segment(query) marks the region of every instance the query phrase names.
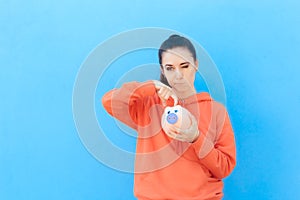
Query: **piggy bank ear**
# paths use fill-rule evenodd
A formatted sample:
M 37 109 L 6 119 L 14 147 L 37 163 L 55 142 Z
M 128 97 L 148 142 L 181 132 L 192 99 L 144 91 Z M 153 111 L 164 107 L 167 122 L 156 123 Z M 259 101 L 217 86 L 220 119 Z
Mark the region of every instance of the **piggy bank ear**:
M 164 111 L 164 115 L 165 113 L 167 115 L 168 113 L 169 115 L 172 109 L 171 107 L 167 106 Z
M 182 107 L 179 105 L 177 105 L 173 107 L 174 113 L 181 113 L 182 111 Z

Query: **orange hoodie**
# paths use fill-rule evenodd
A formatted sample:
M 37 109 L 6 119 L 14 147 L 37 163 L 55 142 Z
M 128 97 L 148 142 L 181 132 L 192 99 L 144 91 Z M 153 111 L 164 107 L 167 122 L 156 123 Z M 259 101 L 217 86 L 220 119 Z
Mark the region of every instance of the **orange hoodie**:
M 114 89 L 110 91 L 103 96 L 102 103 L 109 114 L 136 130 L 138 133 L 136 151 L 134 185 L 134 195 L 141 200 L 167 199 L 182 200 L 190 200 L 221 199 L 223 195 L 223 184 L 222 179 L 230 174 L 234 167 L 236 162 L 236 154 L 234 136 L 230 121 L 226 109 L 222 105 L 212 100 L 208 93 L 200 93 L 178 102 L 179 104 L 187 109 L 195 116 L 198 121 L 198 127 L 200 134 L 197 140 L 194 143 L 182 142 L 169 138 L 162 129 L 161 124 L 161 117 L 163 113 L 163 107 L 152 81 L 148 81 L 143 83 L 134 82 L 126 83 L 119 89 Z M 170 98 L 167 103 L 170 107 L 174 102 Z

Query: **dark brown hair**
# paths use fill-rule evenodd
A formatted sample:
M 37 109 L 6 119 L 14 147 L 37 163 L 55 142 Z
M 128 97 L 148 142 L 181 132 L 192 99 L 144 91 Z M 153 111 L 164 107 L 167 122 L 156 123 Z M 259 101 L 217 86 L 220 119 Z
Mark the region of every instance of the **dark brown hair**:
M 192 43 L 186 38 L 175 34 L 173 35 L 172 35 L 166 40 L 162 43 L 158 52 L 159 62 L 162 70 L 162 56 L 163 52 L 168 51 L 166 50 L 172 49 L 178 47 L 184 47 L 188 49 L 191 53 L 194 60 L 196 60 L 196 51 Z M 161 71 L 160 77 L 160 81 L 165 84 L 169 86 L 170 86 L 166 78 L 162 72 Z

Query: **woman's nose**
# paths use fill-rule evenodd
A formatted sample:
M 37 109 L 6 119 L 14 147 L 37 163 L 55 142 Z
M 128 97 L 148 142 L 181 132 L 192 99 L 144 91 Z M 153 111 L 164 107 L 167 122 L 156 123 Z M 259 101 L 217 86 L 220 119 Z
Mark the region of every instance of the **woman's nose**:
M 183 75 L 181 70 L 180 69 L 176 69 L 175 74 L 176 72 L 176 79 L 180 79 L 183 78 Z

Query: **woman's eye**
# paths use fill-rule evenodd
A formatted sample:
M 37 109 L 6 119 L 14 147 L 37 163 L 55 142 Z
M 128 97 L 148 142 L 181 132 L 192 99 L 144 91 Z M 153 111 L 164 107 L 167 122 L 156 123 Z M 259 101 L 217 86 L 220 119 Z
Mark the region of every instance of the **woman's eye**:
M 167 67 L 166 69 L 167 71 L 171 71 L 175 68 L 171 67 Z
M 188 68 L 190 66 L 188 65 L 183 65 L 182 68 Z

